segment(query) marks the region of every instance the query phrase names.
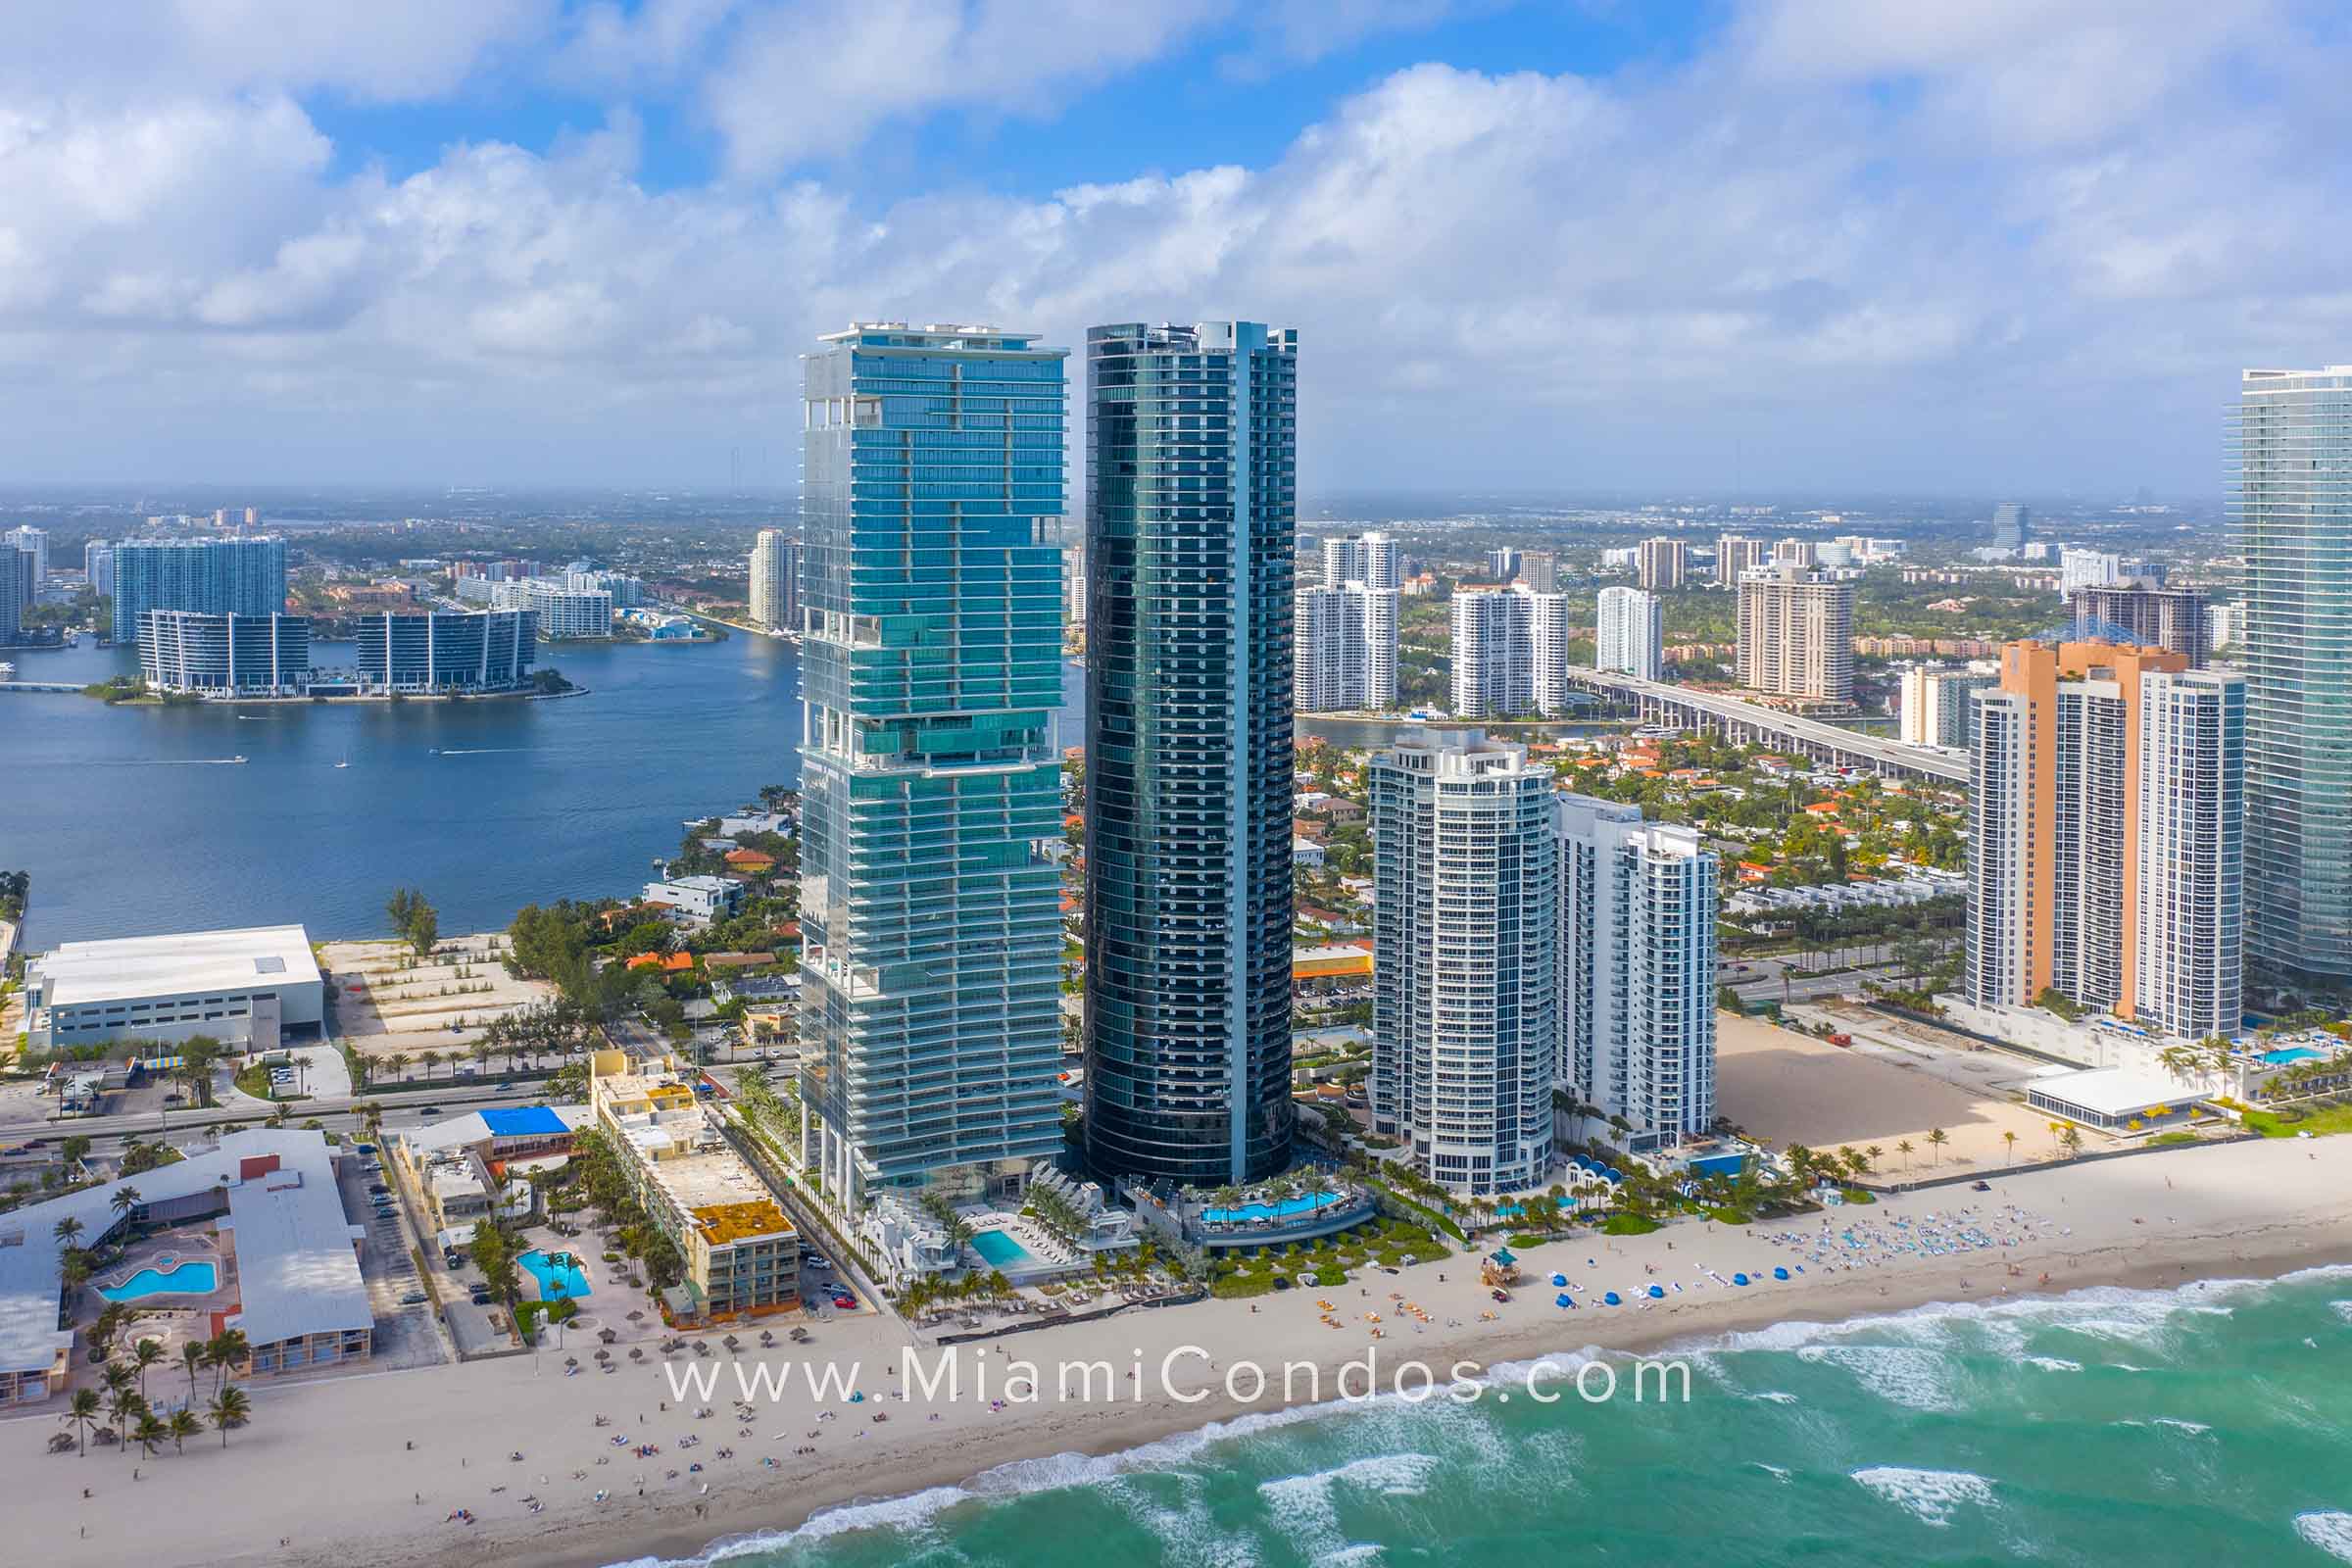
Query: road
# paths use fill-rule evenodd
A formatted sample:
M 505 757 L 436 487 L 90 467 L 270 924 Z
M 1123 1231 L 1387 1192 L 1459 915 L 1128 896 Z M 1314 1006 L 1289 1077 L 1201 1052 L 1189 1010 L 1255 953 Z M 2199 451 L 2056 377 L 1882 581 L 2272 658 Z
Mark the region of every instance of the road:
M 544 1091 L 542 1083 L 522 1082 L 502 1091 L 493 1085 L 450 1083 L 404 1092 L 349 1097 L 325 1097 L 284 1102 L 289 1117 L 298 1121 L 317 1119 L 337 1131 L 360 1120 L 350 1108 L 363 1102 L 384 1107 L 386 1123 L 418 1119 L 422 1107 L 431 1106 L 448 1113 L 527 1099 Z M 166 1111 L 58 1119 L 14 1119 L 0 1123 L 0 1138 L 88 1136 L 93 1138 L 149 1137 L 230 1123 L 252 1123 L 262 1116 L 255 1108 L 216 1107 L 206 1109 L 176 1108 Z

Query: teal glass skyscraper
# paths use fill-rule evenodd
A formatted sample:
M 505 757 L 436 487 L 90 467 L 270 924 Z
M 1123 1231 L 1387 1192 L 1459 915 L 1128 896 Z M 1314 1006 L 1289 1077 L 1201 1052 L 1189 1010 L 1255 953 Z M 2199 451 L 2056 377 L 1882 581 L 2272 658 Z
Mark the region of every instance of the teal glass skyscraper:
M 803 997 L 805 1145 L 832 1201 L 854 1212 L 881 1190 L 938 1185 L 956 1196 L 1017 1191 L 1032 1161 L 1059 1151 L 1059 876 L 1044 846 L 1060 835 L 1059 767 L 1052 722 L 1059 702 L 1066 352 L 995 328 L 866 323 L 827 336 L 806 362 L 804 633 Z
M 126 645 L 138 642 L 141 615 L 150 611 L 185 611 L 205 613 L 262 616 L 285 611 L 287 574 L 284 541 L 271 535 L 234 538 L 124 539 L 115 546 L 114 641 Z
M 2230 510 L 2244 565 L 2245 629 L 2240 663 L 2246 677 L 2244 891 L 2247 956 L 2262 982 L 2291 992 L 2339 996 L 2352 989 L 2352 364 L 2312 370 L 2244 370 L 2230 446 L 2235 491 Z
M 1297 333 L 1250 322 L 1096 326 L 1088 335 L 1089 455 L 1086 503 L 1088 594 L 1087 1010 L 1086 1132 L 1089 1160 L 1099 1173 L 1212 1186 L 1257 1180 L 1289 1164 L 1296 1113 L 1290 1097 Z

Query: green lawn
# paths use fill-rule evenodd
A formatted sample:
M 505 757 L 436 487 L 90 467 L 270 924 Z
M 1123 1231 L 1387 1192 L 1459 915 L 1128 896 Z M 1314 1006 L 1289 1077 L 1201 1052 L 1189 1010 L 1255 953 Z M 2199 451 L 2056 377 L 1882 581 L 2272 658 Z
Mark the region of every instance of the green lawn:
M 2266 1137 L 2292 1137 L 2308 1130 L 2314 1137 L 2352 1132 L 2352 1104 L 2307 1108 L 2298 1107 L 2277 1110 L 2249 1110 L 2244 1113 L 2245 1125 Z

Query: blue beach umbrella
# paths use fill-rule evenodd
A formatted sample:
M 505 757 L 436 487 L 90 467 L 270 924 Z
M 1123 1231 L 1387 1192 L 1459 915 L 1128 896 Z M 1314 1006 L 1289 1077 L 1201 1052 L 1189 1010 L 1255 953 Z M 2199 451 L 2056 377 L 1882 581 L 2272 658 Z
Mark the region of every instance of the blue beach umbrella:
M 1605 1305 L 1616 1306 L 1623 1304 L 1618 1293 L 1611 1291 L 1605 1294 L 1604 1298 Z

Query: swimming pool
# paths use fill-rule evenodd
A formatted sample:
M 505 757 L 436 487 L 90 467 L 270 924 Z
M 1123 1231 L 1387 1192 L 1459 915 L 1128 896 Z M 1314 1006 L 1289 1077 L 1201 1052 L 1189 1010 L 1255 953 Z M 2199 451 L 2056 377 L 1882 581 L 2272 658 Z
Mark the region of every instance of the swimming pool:
M 577 1300 L 592 1295 L 586 1276 L 571 1253 L 551 1254 L 535 1250 L 518 1255 L 515 1262 L 537 1281 L 542 1298 Z
M 999 1268 L 1031 1260 L 1032 1255 L 1008 1233 L 1002 1230 L 985 1230 L 974 1233 L 970 1239 L 970 1246 L 986 1263 Z
M 101 1289 L 99 1294 L 110 1300 L 119 1302 L 133 1300 L 164 1294 L 208 1295 L 216 1290 L 218 1281 L 217 1269 L 212 1262 L 186 1261 L 162 1270 L 145 1266 L 119 1287 Z
M 2269 1052 L 2262 1054 L 2260 1058 L 2266 1065 L 2276 1066 L 2320 1059 L 2322 1054 L 2318 1050 L 2302 1047 L 2296 1047 Z
M 1208 1208 L 1203 1211 L 1203 1218 L 1210 1223 L 1260 1222 L 1313 1213 L 1322 1208 L 1343 1201 L 1340 1194 L 1323 1194 L 1287 1200 L 1277 1203 L 1253 1202 L 1231 1208 Z

